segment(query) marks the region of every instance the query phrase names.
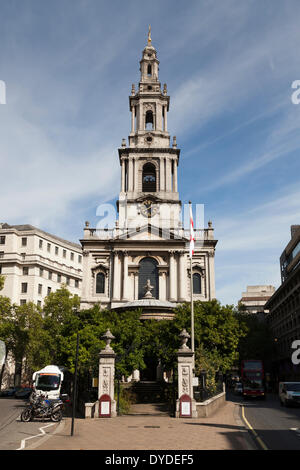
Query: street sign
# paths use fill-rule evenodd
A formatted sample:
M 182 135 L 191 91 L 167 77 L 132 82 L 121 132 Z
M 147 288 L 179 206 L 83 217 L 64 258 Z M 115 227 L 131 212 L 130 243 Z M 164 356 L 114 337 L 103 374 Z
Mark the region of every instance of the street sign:
M 110 419 L 111 415 L 111 398 L 109 395 L 105 394 L 99 398 L 99 416 L 100 418 L 109 417 Z
M 192 417 L 192 406 L 191 397 L 186 394 L 180 397 L 180 417 Z

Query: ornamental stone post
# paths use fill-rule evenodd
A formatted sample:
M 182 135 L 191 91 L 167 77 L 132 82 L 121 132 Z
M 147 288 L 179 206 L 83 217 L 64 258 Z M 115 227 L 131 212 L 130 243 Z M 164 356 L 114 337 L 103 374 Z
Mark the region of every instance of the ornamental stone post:
M 190 348 L 188 347 L 187 342 L 190 336 L 185 329 L 180 333 L 181 342 L 181 346 L 177 353 L 178 361 L 178 398 L 176 402 L 176 413 L 175 415 L 177 418 L 182 417 L 186 418 L 189 417 L 193 418 L 197 418 L 196 402 L 193 396 L 193 376 L 194 358 L 194 354 Z M 186 398 L 185 403 L 185 407 L 183 409 L 182 402 L 182 398 Z M 186 399 L 189 397 L 189 400 Z
M 110 345 L 111 341 L 116 338 L 111 334 L 110 330 L 106 330 L 108 331 L 100 338 L 105 340 L 106 344 L 105 349 L 101 350 L 99 356 L 99 369 L 98 392 L 98 400 L 104 395 L 109 395 L 111 402 L 111 417 L 117 417 L 116 408 L 116 402 L 114 399 L 114 387 L 115 365 L 115 359 L 116 355 Z

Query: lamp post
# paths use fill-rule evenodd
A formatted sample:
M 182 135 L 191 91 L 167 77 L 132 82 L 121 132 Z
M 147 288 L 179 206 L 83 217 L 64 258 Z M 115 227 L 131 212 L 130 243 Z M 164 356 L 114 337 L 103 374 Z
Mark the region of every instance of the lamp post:
M 75 367 L 74 381 L 73 388 L 73 394 L 72 413 L 71 432 L 71 436 L 73 436 L 74 430 L 74 424 L 76 409 L 77 386 L 77 382 L 78 362 L 79 342 L 79 333 L 78 328 L 79 330 L 79 326 L 77 323 L 77 333 L 76 346 Z M 74 313 L 77 314 L 77 310 L 78 309 L 74 308 Z

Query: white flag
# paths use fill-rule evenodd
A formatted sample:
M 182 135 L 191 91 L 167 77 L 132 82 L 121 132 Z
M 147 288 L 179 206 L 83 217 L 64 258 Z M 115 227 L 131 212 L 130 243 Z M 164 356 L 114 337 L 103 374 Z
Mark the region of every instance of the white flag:
M 190 258 L 193 256 L 194 252 L 194 246 L 195 242 L 194 233 L 194 225 L 193 220 L 192 207 L 190 203 L 190 243 L 189 254 Z

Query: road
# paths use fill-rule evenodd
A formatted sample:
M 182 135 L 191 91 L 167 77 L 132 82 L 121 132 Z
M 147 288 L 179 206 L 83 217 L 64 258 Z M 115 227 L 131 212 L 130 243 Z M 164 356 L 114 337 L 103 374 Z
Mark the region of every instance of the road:
M 56 428 L 58 424 L 47 421 L 43 422 L 37 421 L 27 423 L 21 422 L 20 417 L 22 411 L 26 405 L 26 401 L 18 399 L 0 397 L 0 450 L 21 450 L 35 443 L 46 433 L 53 432 Z
M 230 398 L 244 406 L 244 416 L 249 424 L 253 429 L 259 439 L 254 438 L 259 448 L 261 448 L 261 443 L 269 450 L 300 450 L 300 407 L 287 408 L 280 405 L 278 396 L 269 393 L 266 400 L 256 399 L 250 399 L 246 400 L 241 397 L 235 397 L 231 396 Z M 249 432 L 253 435 L 253 431 Z

